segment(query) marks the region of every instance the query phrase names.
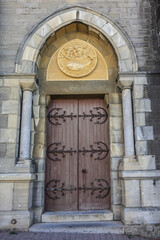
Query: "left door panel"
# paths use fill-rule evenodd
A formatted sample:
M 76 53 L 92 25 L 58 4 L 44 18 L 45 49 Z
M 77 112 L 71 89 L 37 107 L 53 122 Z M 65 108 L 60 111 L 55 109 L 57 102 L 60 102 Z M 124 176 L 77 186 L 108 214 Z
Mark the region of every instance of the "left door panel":
M 78 118 L 74 117 L 72 118 L 71 114 L 78 116 L 78 106 L 77 101 L 70 99 L 59 100 L 54 99 L 51 103 L 48 110 L 49 117 L 47 119 L 47 133 L 46 146 L 47 150 L 46 165 L 46 178 L 46 185 L 45 183 L 46 188 L 55 188 L 57 191 L 50 191 L 46 194 L 45 199 L 45 210 L 76 210 L 78 205 L 77 200 L 77 143 L 78 136 L 77 135 Z M 63 118 L 63 114 L 68 115 L 68 117 Z M 63 189 L 65 189 L 65 192 L 63 196 Z M 56 119 L 56 115 L 60 116 Z M 60 152 L 63 148 L 63 153 Z M 53 150 L 54 154 L 51 154 Z

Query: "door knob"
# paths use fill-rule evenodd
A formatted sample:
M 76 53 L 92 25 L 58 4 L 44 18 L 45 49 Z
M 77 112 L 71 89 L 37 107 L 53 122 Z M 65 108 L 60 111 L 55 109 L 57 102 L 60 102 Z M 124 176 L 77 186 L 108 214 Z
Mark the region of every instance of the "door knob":
M 87 170 L 86 169 L 82 169 L 82 173 L 87 173 Z

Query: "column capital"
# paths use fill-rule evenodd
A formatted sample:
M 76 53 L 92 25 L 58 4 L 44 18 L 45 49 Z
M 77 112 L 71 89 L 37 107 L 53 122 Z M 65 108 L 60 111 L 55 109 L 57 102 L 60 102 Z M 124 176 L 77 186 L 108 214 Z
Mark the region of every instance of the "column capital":
M 24 78 L 20 79 L 20 84 L 23 91 L 31 91 L 32 92 L 38 88 L 37 83 L 36 85 L 35 77 L 27 77 L 29 78 Z
M 123 90 L 126 89 L 132 89 L 132 86 L 134 81 L 134 77 L 133 76 L 125 75 L 119 75 L 118 80 L 117 86 Z

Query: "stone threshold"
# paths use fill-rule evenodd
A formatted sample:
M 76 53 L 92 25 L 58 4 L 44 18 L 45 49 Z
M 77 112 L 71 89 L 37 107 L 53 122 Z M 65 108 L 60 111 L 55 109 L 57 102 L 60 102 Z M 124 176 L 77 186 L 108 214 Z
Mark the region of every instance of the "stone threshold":
M 73 222 L 98 221 L 112 221 L 113 219 L 113 213 L 109 210 L 88 210 L 86 211 L 54 211 L 56 212 L 50 211 L 44 212 L 42 215 L 42 221 L 43 223 L 66 222 Z
M 80 222 L 54 223 L 40 223 L 34 224 L 30 227 L 29 231 L 32 232 L 40 232 L 57 233 L 61 232 L 62 233 L 106 233 L 123 234 L 124 232 L 124 227 L 122 223 L 118 221 L 100 221 L 96 222 Z

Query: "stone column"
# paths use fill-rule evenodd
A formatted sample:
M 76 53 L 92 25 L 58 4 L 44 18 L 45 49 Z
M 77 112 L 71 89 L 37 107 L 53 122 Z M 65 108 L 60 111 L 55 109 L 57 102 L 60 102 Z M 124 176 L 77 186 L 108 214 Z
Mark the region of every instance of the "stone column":
M 127 86 L 122 88 L 122 95 L 123 113 L 123 118 L 124 132 L 124 136 L 125 152 L 125 156 L 134 156 L 134 144 L 133 127 L 133 120 L 132 109 L 131 92 L 131 87 Z
M 130 157 L 134 156 L 135 152 L 134 143 L 133 124 L 132 104 L 131 91 L 131 89 L 133 81 L 131 77 L 128 78 L 130 79 L 120 77 L 119 80 L 119 86 L 121 87 L 122 91 L 122 95 L 123 113 L 123 117 L 124 135 L 124 139 L 125 153 L 125 157 Z
M 22 112 L 21 123 L 20 143 L 20 151 L 19 160 L 21 161 L 30 159 L 30 139 L 31 121 L 32 103 L 32 93 L 36 88 L 36 84 L 33 78 L 31 79 L 22 79 L 20 82 L 23 92 Z

